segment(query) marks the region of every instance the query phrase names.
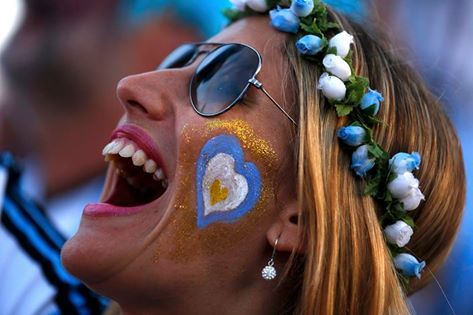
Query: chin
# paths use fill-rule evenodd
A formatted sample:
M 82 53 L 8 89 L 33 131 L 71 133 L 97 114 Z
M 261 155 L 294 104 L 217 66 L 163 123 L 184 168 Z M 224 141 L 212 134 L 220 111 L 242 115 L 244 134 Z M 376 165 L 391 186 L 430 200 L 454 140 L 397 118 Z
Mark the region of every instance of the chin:
M 90 286 L 102 282 L 135 264 L 143 257 L 151 256 L 150 247 L 160 236 L 166 225 L 168 215 L 172 209 L 161 209 L 156 205 L 149 205 L 142 211 L 127 215 L 114 216 L 107 213 L 98 215 L 96 213 L 88 214 L 84 211 L 78 231 L 64 246 L 61 252 L 62 263 L 69 272 Z M 86 207 L 93 207 L 96 205 L 87 205 Z
M 82 235 L 79 231 L 75 236 L 66 242 L 61 252 L 61 261 L 65 268 L 73 275 L 82 281 L 88 287 L 99 294 L 106 296 L 113 299 L 117 299 L 117 292 L 112 288 L 130 288 L 126 283 L 119 284 L 115 283 L 117 279 L 122 271 L 113 269 L 114 264 L 113 260 L 118 258 L 117 252 L 111 256 L 107 256 L 104 252 L 87 244 L 87 242 L 93 241 Z
M 66 242 L 61 252 L 61 261 L 65 268 L 73 275 L 89 286 L 105 281 L 114 272 L 112 268 L 114 266 L 113 261 L 118 258 L 119 253 L 108 253 L 102 249 L 92 235 L 78 231 L 78 233 Z
M 106 238 L 104 234 L 90 231 L 87 222 L 82 222 L 78 233 L 67 242 L 61 251 L 61 260 L 66 269 L 91 289 L 96 292 L 118 302 L 122 306 L 134 307 L 145 301 L 153 301 L 159 303 L 164 303 L 171 298 L 176 287 L 187 287 L 187 276 L 177 279 L 175 275 L 183 270 L 183 266 L 176 266 L 175 261 L 161 260 L 158 264 L 154 260 L 156 246 L 145 246 L 137 248 L 133 243 L 138 240 L 134 239 L 127 245 L 123 239 L 111 243 L 113 236 L 109 238 L 110 243 L 99 241 L 98 237 Z M 191 276 L 193 272 L 189 271 Z
M 168 171 L 163 162 L 159 151 L 143 132 L 135 126 L 125 126 L 116 130 L 113 135 L 112 140 L 104 149 L 104 156 L 111 162 L 101 202 L 85 206 L 78 232 L 65 245 L 61 253 L 61 258 L 64 265 L 69 272 L 91 287 L 108 279 L 135 264 L 139 257 L 145 255 L 147 249 L 159 236 L 166 226 L 167 219 L 173 210 L 172 204 L 174 192 L 173 182 L 167 178 Z

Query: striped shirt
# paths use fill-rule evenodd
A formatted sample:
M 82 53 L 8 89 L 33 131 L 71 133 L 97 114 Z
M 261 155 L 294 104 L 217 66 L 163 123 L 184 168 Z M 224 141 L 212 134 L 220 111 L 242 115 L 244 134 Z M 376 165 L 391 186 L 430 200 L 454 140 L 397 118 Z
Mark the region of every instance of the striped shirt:
M 0 240 L 0 314 L 4 315 L 55 314 L 101 314 L 107 304 L 106 300 L 93 293 L 77 279 L 68 273 L 61 263 L 60 258 L 60 251 L 65 242 L 65 238 L 60 234 L 46 215 L 44 209 L 23 194 L 20 188 L 20 170 L 10 154 L 2 153 L 0 157 L 0 207 L 1 211 Z

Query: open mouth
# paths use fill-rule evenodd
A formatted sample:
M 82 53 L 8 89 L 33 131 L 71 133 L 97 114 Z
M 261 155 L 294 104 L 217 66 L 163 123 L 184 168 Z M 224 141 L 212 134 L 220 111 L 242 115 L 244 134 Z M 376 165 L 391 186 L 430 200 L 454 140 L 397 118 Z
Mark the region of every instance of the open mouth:
M 112 186 L 104 202 L 115 206 L 124 207 L 131 207 L 138 206 L 150 203 L 162 196 L 165 192 L 168 186 L 168 180 L 164 173 L 163 169 L 158 165 L 156 161 L 149 157 L 147 153 L 134 142 L 124 137 L 120 137 L 113 140 L 105 146 L 102 153 L 105 157 L 105 160 L 111 162 L 116 174 L 113 175 Z

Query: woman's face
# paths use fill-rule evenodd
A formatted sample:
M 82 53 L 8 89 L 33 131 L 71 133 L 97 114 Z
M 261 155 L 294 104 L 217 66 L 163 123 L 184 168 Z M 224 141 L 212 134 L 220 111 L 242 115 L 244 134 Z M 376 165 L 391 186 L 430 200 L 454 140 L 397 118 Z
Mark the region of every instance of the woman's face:
M 105 149 L 110 165 L 101 203 L 86 206 L 78 233 L 65 245 L 62 255 L 64 266 L 94 289 L 126 304 L 138 300 L 170 298 L 178 291 L 201 290 L 203 285 L 212 285 L 218 288 L 237 290 L 247 282 L 261 281 L 260 272 L 269 258 L 272 250 L 267 241 L 267 233 L 278 219 L 282 208 L 295 200 L 292 134 L 294 127 L 288 118 L 259 90 L 251 86 L 243 100 L 226 112 L 216 117 L 202 117 L 195 112 L 189 101 L 189 84 L 196 68 L 205 56 L 201 55 L 191 64 L 181 68 L 156 71 L 130 76 L 120 82 L 117 89 L 118 96 L 125 109 L 125 114 L 113 136 L 114 142 Z M 258 78 L 270 94 L 294 117 L 291 105 L 293 101 L 285 86 L 287 62 L 283 56 L 284 35 L 273 30 L 267 18 L 251 18 L 237 22 L 209 41 L 211 42 L 248 44 L 261 53 L 263 63 Z M 220 279 L 240 279 L 224 282 Z

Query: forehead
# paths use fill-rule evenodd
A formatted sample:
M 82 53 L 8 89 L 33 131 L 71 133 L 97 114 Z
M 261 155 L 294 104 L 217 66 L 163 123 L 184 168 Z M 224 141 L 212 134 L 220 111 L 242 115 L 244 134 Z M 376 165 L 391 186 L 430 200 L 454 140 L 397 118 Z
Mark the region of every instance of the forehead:
M 270 19 L 266 16 L 260 16 L 256 17 L 250 17 L 237 21 L 209 40 L 211 42 L 234 43 L 240 43 L 248 45 L 256 49 L 261 54 L 264 65 L 268 66 L 268 64 L 283 64 L 282 59 L 283 45 L 286 39 L 286 34 L 276 31 L 270 24 Z M 263 66 L 263 72 L 265 67 Z

